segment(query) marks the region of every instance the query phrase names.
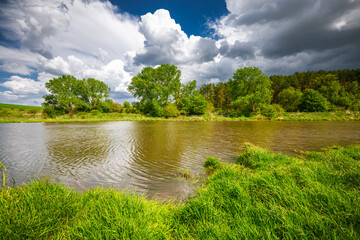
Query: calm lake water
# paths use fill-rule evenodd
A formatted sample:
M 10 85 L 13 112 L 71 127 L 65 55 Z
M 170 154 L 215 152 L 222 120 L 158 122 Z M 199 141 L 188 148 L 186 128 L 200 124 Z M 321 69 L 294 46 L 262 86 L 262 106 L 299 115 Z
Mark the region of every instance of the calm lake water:
M 132 190 L 152 196 L 156 194 L 160 198 L 185 198 L 191 193 L 192 187 L 184 180 L 176 179 L 176 175 L 179 170 L 188 170 L 193 174 L 201 173 L 204 160 L 209 156 L 219 157 L 223 161 L 233 161 L 239 153 L 239 147 L 246 141 L 274 151 L 289 154 L 294 154 L 296 150 L 319 150 L 324 147 L 332 145 L 346 146 L 355 143 L 360 143 L 360 122 L 160 122 L 155 122 L 113 122 L 91 123 L 54 123 L 0 124 L 0 159 L 7 168 L 9 177 L 13 177 L 18 185 L 40 176 L 50 176 L 52 180 L 61 181 L 77 190 L 81 190 L 99 185 L 105 187 L 118 187 Z

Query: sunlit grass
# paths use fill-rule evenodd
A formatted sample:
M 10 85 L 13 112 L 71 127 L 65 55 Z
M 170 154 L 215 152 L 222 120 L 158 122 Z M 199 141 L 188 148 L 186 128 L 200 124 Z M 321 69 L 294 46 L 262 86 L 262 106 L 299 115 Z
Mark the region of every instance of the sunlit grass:
M 246 145 L 236 163 L 221 163 L 214 159 L 207 159 L 207 166 L 217 166 L 214 172 L 197 192 L 184 203 L 162 202 L 147 199 L 143 196 L 120 191 L 116 189 L 93 189 L 82 192 L 76 192 L 60 184 L 52 183 L 46 180 L 37 180 L 21 187 L 5 188 L 0 191 L 0 236 L 4 239 L 42 238 L 47 239 L 176 239 L 338 239 L 360 239 L 360 146 L 352 146 L 348 148 L 332 148 L 323 153 L 313 152 L 296 157 L 273 153 L 255 146 Z

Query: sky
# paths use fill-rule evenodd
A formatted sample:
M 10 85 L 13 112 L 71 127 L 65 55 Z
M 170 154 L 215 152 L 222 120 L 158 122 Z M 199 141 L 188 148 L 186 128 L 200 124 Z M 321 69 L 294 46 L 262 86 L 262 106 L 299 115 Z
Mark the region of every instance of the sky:
M 136 75 L 146 66 L 156 67 L 162 64 L 174 64 L 182 71 L 182 84 L 196 79 L 198 87 L 206 83 L 226 82 L 238 68 L 257 66 L 269 76 L 276 74 L 282 75 L 311 70 L 334 70 L 348 68 L 360 68 L 360 0 L 151 0 L 10 0 L 0 0 L 0 102 L 29 105 L 41 105 L 43 100 L 42 96 L 48 94 L 45 83 L 64 74 L 74 76 L 80 79 L 91 77 L 105 82 L 111 88 L 110 97 L 118 102 L 135 101 L 127 90 L 127 86 Z

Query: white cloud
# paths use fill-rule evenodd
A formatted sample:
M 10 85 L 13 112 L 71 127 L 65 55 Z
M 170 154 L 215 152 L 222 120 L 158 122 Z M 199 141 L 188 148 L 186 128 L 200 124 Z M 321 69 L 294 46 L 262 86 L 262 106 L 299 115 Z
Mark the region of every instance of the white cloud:
M 132 96 L 127 92 L 127 87 L 133 77 L 145 66 L 155 66 L 165 63 L 177 65 L 182 72 L 183 83 L 196 79 L 199 85 L 209 82 L 227 81 L 236 69 L 246 66 L 256 66 L 269 74 L 287 74 L 299 71 L 359 66 L 360 14 L 360 5 L 359 1 L 316 0 L 225 0 L 230 13 L 208 24 L 214 31 L 215 37 L 188 36 L 170 15 L 169 11 L 162 9 L 143 15 L 140 19 L 125 13 L 120 13 L 109 1 L 103 0 L 82 1 L 78 0 L 13 0 L 0 3 L 0 29 L 4 30 L 2 36 L 19 44 L 17 48 L 0 46 L 0 69 L 9 73 L 32 76 L 37 75 L 37 80 L 13 76 L 0 85 L 7 90 L 0 92 L 0 101 L 11 99 L 18 102 L 34 99 L 38 102 L 39 96 L 44 90 L 44 85 L 48 80 L 63 74 L 73 75 L 77 78 L 95 78 L 103 81 L 112 88 L 111 97 L 127 99 Z
M 20 76 L 11 76 L 9 80 L 2 83 L 1 85 L 6 88 L 10 89 L 14 94 L 24 95 L 33 94 L 38 94 L 41 92 L 46 92 L 45 84 L 41 82 L 33 80 L 33 79 L 18 77 Z
M 190 36 L 190 38 L 183 32 L 179 24 L 176 23 L 175 20 L 170 17 L 170 13 L 166 10 L 160 9 L 153 14 L 149 13 L 141 17 L 140 27 L 139 30 L 145 37 L 145 47 L 137 51 L 133 61 L 137 65 L 149 65 L 153 66 L 166 63 L 178 65 L 183 64 L 201 63 L 211 61 L 215 58 L 218 52 L 216 45 L 216 41 L 210 38 L 203 38 L 196 36 Z

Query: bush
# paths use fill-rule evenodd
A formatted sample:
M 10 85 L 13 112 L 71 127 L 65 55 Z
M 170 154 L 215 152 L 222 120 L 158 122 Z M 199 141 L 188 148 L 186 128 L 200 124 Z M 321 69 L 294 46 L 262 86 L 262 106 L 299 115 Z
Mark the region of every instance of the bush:
M 110 112 L 116 112 L 120 113 L 122 110 L 122 105 L 119 103 L 112 102 L 110 106 Z
M 110 112 L 111 104 L 112 103 L 101 101 L 96 108 L 98 110 L 104 113 L 108 113 Z
M 273 104 L 270 106 L 274 106 L 273 107 L 276 111 L 277 113 L 281 113 L 285 112 L 284 108 L 279 104 Z
M 262 109 L 261 112 L 262 115 L 270 119 L 276 116 L 277 114 L 276 110 L 272 105 L 268 105 Z
M 317 91 L 312 89 L 306 89 L 300 100 L 300 103 L 298 107 L 300 111 L 305 112 L 323 112 L 327 110 L 327 102 L 325 98 Z
M 163 112 L 163 116 L 167 118 L 170 117 L 176 117 L 180 115 L 180 113 L 176 105 L 172 104 L 168 104 L 170 105 L 165 106 Z
M 51 106 L 48 106 L 43 108 L 43 114 L 44 114 L 49 117 L 52 118 L 54 118 L 61 115 L 65 114 L 65 111 L 62 109 Z

